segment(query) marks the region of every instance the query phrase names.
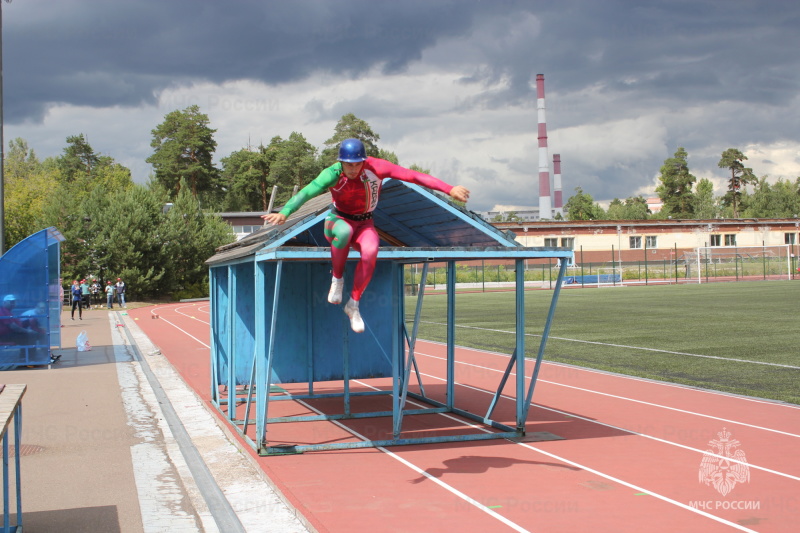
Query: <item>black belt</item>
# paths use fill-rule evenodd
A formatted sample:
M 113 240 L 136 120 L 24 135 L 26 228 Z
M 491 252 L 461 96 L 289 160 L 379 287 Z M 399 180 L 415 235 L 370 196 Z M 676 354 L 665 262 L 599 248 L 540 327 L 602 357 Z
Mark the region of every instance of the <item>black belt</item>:
M 342 212 L 335 208 L 332 208 L 332 213 L 343 218 L 354 221 L 362 221 L 369 220 L 373 218 L 373 212 L 369 212 L 361 214 L 351 214 Z

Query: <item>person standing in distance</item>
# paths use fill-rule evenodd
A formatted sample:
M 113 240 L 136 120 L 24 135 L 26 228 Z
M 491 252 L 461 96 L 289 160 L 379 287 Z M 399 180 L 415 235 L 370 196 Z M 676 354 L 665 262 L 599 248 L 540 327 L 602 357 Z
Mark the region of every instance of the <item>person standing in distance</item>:
M 117 297 L 118 303 L 120 307 L 125 308 L 127 307 L 125 298 L 126 288 L 126 284 L 118 276 L 115 288 L 115 293 Z
M 74 316 L 76 307 L 77 307 L 79 315 L 79 319 L 82 320 L 82 312 L 83 308 L 82 301 L 83 300 L 82 291 L 80 286 L 78 280 L 74 280 L 71 289 L 71 301 L 72 305 L 71 310 L 71 319 L 74 320 Z
M 377 258 L 379 239 L 373 220 L 373 211 L 377 206 L 383 178 L 392 178 L 420 185 L 449 195 L 454 199 L 465 202 L 469 199 L 469 190 L 460 185 L 452 186 L 432 176 L 396 165 L 388 161 L 366 155 L 366 150 L 362 140 L 351 138 L 343 141 L 339 146 L 338 162 L 325 169 L 310 183 L 289 200 L 280 212 L 262 215 L 263 219 L 273 225 L 280 225 L 307 201 L 327 191 L 331 193 L 334 206 L 325 221 L 324 234 L 331 246 L 332 269 L 333 277 L 327 301 L 333 304 L 342 303 L 343 277 L 348 254 L 351 247 L 360 252 L 360 260 L 356 268 L 350 299 L 344 307 L 344 312 L 348 315 L 353 331 L 361 333 L 365 327 L 359 311 L 359 301 L 373 274 Z

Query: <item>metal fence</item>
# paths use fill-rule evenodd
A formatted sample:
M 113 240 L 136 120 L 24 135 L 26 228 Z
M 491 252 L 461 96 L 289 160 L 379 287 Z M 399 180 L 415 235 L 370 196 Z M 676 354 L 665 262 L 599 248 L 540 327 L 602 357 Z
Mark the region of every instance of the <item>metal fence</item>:
M 568 266 L 566 284 L 590 287 L 614 285 L 639 285 L 800 279 L 798 256 L 793 253 L 788 257 L 765 254 L 734 253 L 725 258 L 711 258 L 701 255 L 699 262 L 696 253 L 685 253 L 677 259 L 583 262 L 580 253 L 576 253 L 575 264 Z M 456 284 L 462 289 L 486 291 L 502 289 L 513 285 L 515 278 L 515 264 L 489 263 L 481 261 L 456 262 Z M 525 263 L 525 285 L 541 288 L 553 288 L 558 274 L 558 263 L 554 260 Z M 445 289 L 448 267 L 443 264 L 429 265 L 426 288 L 432 290 Z M 405 282 L 409 292 L 415 293 L 421 278 L 421 265 L 412 264 L 405 267 Z

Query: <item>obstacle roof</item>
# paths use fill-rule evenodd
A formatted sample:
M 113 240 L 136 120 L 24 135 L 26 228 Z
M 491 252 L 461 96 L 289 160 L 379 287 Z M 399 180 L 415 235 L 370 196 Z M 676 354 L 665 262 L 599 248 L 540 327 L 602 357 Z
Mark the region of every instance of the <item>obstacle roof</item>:
M 413 184 L 388 178 L 383 184 L 379 203 L 374 212 L 374 221 L 381 240 L 380 258 L 407 259 L 416 261 L 428 259 L 480 259 L 484 257 L 514 257 L 521 253 L 524 257 L 571 257 L 572 252 L 562 248 L 524 248 L 516 241 L 513 232 L 499 230 L 474 213 L 454 203 L 438 193 Z M 305 259 L 329 259 L 328 243 L 323 232 L 324 220 L 332 206 L 330 194 L 326 193 L 307 202 L 281 226 L 266 226 L 236 242 L 220 247 L 206 263 L 211 266 L 250 260 Z

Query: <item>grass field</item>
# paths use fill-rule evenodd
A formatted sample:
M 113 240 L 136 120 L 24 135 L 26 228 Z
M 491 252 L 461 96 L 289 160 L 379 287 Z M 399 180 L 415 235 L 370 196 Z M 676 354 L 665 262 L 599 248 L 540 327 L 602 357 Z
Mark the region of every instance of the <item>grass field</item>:
M 545 360 L 734 393 L 800 404 L 800 281 L 775 281 L 581 289 L 562 289 L 545 354 Z M 456 297 L 456 344 L 509 354 L 514 350 L 514 292 L 488 292 L 484 293 L 459 293 Z M 526 356 L 535 358 L 553 291 L 536 290 L 525 292 L 526 322 Z M 419 338 L 446 342 L 446 296 L 427 294 L 424 298 Z M 413 320 L 417 297 L 407 296 L 406 317 Z

